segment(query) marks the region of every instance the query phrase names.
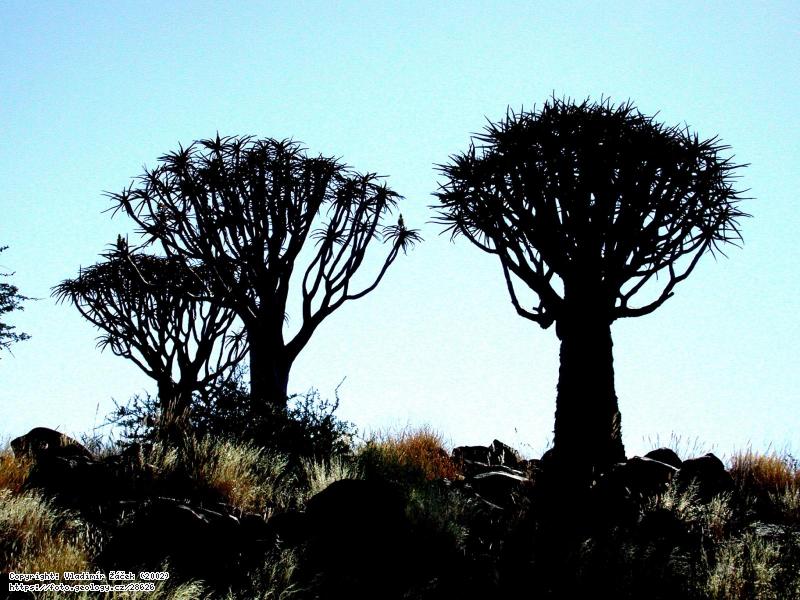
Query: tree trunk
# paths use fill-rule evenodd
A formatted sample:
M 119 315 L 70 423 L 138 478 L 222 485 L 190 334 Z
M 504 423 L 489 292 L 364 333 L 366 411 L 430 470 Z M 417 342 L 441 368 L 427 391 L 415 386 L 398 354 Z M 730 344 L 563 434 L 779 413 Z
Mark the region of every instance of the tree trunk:
M 613 463 L 625 460 L 625 455 L 621 435 L 621 424 L 614 384 L 612 341 L 609 320 L 596 304 L 591 304 L 591 294 L 588 299 L 561 316 L 555 328 L 561 341 L 559 375 L 554 434 L 554 455 L 563 474 L 579 486 L 587 486 Z
M 276 409 L 282 411 L 286 409 L 288 393 L 288 381 L 291 365 L 284 348 L 282 340 L 271 340 L 267 336 L 256 334 L 249 336 L 251 395 L 254 409 L 263 416 Z
M 160 440 L 170 445 L 176 445 L 181 443 L 188 432 L 188 423 L 191 400 L 191 389 L 185 389 L 178 385 L 171 379 L 165 379 L 158 382 L 159 407 L 160 413 L 157 434 Z

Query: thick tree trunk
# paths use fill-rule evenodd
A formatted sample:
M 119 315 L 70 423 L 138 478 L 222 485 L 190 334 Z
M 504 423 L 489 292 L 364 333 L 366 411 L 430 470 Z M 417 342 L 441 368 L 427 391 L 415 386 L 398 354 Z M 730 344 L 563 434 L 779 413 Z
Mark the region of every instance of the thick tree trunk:
M 612 464 L 626 459 L 621 436 L 621 423 L 614 383 L 612 341 L 609 320 L 598 307 L 585 303 L 562 316 L 557 323 L 557 333 L 561 341 L 559 375 L 554 437 L 554 455 L 563 473 L 581 487 L 587 485 Z
M 264 417 L 274 410 L 285 411 L 288 393 L 288 382 L 291 364 L 287 356 L 281 340 L 273 340 L 272 344 L 267 336 L 255 334 L 249 337 L 250 351 L 250 363 L 251 395 L 254 409 Z

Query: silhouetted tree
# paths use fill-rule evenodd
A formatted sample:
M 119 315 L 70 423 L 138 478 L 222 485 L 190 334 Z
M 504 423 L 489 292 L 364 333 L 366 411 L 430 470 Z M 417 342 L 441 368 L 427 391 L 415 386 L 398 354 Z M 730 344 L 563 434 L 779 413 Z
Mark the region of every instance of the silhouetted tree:
M 97 343 L 100 348 L 110 348 L 114 354 L 131 360 L 157 383 L 160 414 L 158 426 L 162 437 L 173 439 L 185 429 L 193 393 L 202 391 L 228 374 L 240 362 L 246 351 L 246 344 L 231 330 L 235 319 L 234 311 L 203 299 L 208 295 L 206 268 L 169 257 L 160 257 L 130 252 L 124 239 L 119 237 L 116 249 L 103 256 L 106 260 L 81 271 L 77 278 L 63 281 L 52 290 L 58 301 L 70 301 L 86 319 L 104 332 Z
M 285 407 L 289 374 L 292 364 L 321 322 L 347 300 L 357 299 L 374 290 L 398 254 L 420 239 L 416 231 L 406 228 L 401 219 L 395 226 L 383 224 L 400 198 L 373 174 L 359 175 L 333 158 L 307 156 L 299 144 L 294 141 L 217 136 L 161 157 L 157 167 L 147 170 L 125 191 L 110 195 L 117 208 L 135 221 L 148 244 L 159 244 L 166 255 L 180 261 L 201 263 L 210 275 L 210 298 L 233 310 L 243 322 L 249 344 L 251 393 L 260 407 Z M 305 260 L 299 288 L 302 295 L 302 321 L 291 340 L 283 337 L 291 277 L 299 260 Z M 377 274 L 355 292 L 353 279 L 364 259 L 368 244 L 377 237 L 392 245 Z M 316 245 L 306 244 L 310 236 Z
M 554 323 L 561 346 L 554 438 L 554 459 L 589 478 L 593 467 L 602 469 L 624 457 L 613 369 L 611 323 L 619 318 L 641 316 L 654 311 L 673 295 L 674 287 L 689 276 L 703 253 L 717 250 L 723 243 L 741 241 L 737 219 L 746 215 L 736 207 L 741 198 L 732 183 L 737 165 L 719 155 L 728 149 L 715 138 L 702 141 L 685 127 L 666 127 L 641 113 L 629 103 L 614 107 L 608 101 L 575 103 L 554 98 L 536 112 L 508 113 L 503 121 L 489 124 L 483 133 L 475 136 L 467 152 L 452 156 L 449 164 L 439 167 L 446 180 L 437 194 L 441 204 L 439 220 L 453 236 L 463 235 L 479 248 L 499 258 L 512 303 L 518 314 L 546 328 Z M 521 282 L 538 296 L 538 304 L 529 308 L 520 301 L 515 285 Z
M 11 284 L 0 282 L 0 316 L 15 310 L 23 310 L 24 308 L 21 303 L 29 298 L 18 293 L 18 288 Z M 0 350 L 10 350 L 11 344 L 17 342 L 29 339 L 29 335 L 25 333 L 15 333 L 16 327 L 0 321 Z M 0 277 L 8 277 L 14 273 L 0 273 Z M 0 253 L 6 250 L 8 246 L 1 246 Z

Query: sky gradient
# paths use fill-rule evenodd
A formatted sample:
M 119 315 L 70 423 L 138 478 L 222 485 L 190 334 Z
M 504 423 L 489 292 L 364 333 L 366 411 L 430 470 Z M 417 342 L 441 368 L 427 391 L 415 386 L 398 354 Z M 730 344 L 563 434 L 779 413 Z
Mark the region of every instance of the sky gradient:
M 287 3 L 125 2 L 5 2 L 0 4 L 0 125 L 0 244 L 11 247 L 0 256 L 0 271 L 16 271 L 11 280 L 25 295 L 42 298 L 8 320 L 33 337 L 0 358 L 0 402 L 5 410 L 0 434 L 13 437 L 42 424 L 74 435 L 101 423 L 113 402 L 156 387 L 130 362 L 94 348 L 97 332 L 68 305 L 55 305 L 49 289 L 93 262 L 118 233 L 132 233 L 130 221 L 102 212 L 111 205 L 102 192 L 120 190 L 159 156 L 201 137 L 244 134 L 301 140 L 312 154 L 336 155 L 356 169 L 386 175 L 389 186 L 406 198 L 400 205 L 407 225 L 420 229 L 425 242 L 397 261 L 375 292 L 345 306 L 323 323 L 294 366 L 289 389 L 299 392 L 314 386 L 329 397 L 342 378 L 340 414 L 363 430 L 429 423 L 454 444 L 486 444 L 497 437 L 533 457 L 552 439 L 559 348 L 553 328 L 544 330 L 514 314 L 497 261 L 460 239 L 453 243 L 431 222 L 439 176 L 434 167 L 468 146 L 470 135 L 511 108 L 534 108 L 550 96 L 630 101 L 668 125 L 686 124 L 704 138 L 719 135 L 742 164 L 740 187 L 749 190 L 741 208 L 753 216 L 740 223 L 745 245 L 717 259 L 707 255 L 672 299 L 650 316 L 616 322 L 612 327 L 623 436 L 629 454 L 640 453 L 673 434 L 724 455 L 745 447 L 800 450 L 800 318 L 796 199 L 799 140 L 800 7 L 794 2 L 629 2 Z

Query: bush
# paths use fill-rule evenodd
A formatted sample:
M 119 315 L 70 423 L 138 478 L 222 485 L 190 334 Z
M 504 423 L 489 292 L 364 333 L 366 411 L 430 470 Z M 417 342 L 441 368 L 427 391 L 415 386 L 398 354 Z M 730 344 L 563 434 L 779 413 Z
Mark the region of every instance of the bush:
M 415 429 L 406 429 L 395 433 L 391 432 L 375 435 L 357 451 L 357 459 L 366 477 L 373 477 L 410 485 L 441 479 L 456 479 L 462 475 L 446 450 L 440 434 L 427 426 Z
M 266 415 L 260 410 L 254 410 L 249 393 L 240 378 L 236 378 L 203 395 L 196 395 L 190 410 L 189 422 L 191 435 L 199 439 L 206 437 L 230 439 L 252 444 L 288 456 L 291 468 L 299 468 L 303 459 L 322 459 L 350 453 L 350 440 L 355 433 L 355 427 L 350 423 L 339 419 L 334 415 L 339 405 L 338 393 L 333 401 L 323 400 L 316 389 L 289 397 L 286 411 L 277 409 Z M 157 442 L 159 409 L 157 397 L 135 395 L 127 405 L 117 405 L 107 421 L 122 428 L 122 445 L 138 442 Z

